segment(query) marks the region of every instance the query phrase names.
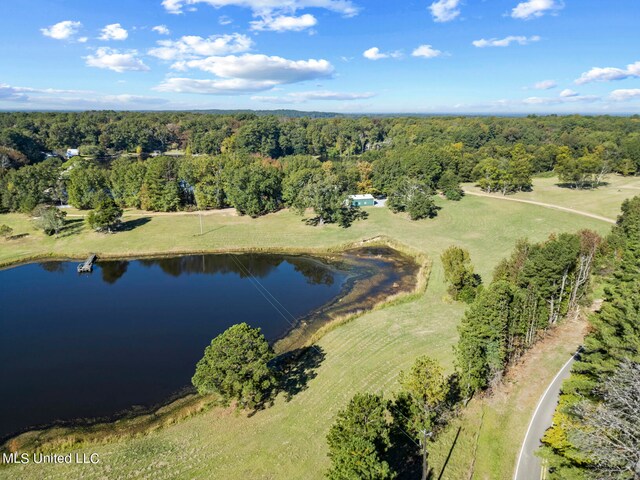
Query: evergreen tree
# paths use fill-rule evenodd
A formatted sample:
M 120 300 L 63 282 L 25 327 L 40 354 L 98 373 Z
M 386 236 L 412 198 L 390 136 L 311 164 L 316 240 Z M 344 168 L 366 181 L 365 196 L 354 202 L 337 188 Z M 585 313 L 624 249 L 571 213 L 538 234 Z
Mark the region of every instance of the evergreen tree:
M 194 179 L 195 187 L 194 191 L 195 201 L 199 209 L 220 209 L 226 206 L 226 194 L 224 188 L 224 159 L 220 157 L 201 156 L 192 158 L 194 170 Z
M 174 158 L 166 156 L 158 156 L 147 160 L 145 176 L 140 195 L 141 199 L 141 207 L 146 210 L 155 211 L 175 211 L 181 206 L 181 195 L 178 174 L 178 164 Z
M 105 231 L 110 232 L 120 224 L 123 211 L 115 202 L 111 197 L 105 196 L 98 203 L 95 209 L 88 214 L 86 221 L 89 227 L 97 231 Z
M 332 464 L 327 474 L 328 478 L 336 480 L 353 479 L 390 479 L 395 478 L 395 474 L 384 459 L 390 446 L 390 425 L 387 419 L 386 404 L 381 395 L 367 394 L 356 394 L 345 409 L 340 411 L 327 436 L 330 457 Z
M 110 178 L 111 194 L 118 205 L 124 208 L 130 207 L 137 208 L 141 208 L 141 192 L 145 177 L 146 167 L 143 161 L 123 156 L 115 160 L 111 165 Z
M 456 355 L 461 386 L 468 397 L 480 389 L 496 386 L 502 377 L 515 343 L 515 338 L 518 334 L 522 335 L 521 298 L 516 287 L 504 280 L 493 283 L 481 292 L 466 313 L 459 328 L 459 341 L 456 351 Z
M 212 340 L 211 344 L 205 349 L 203 358 L 197 363 L 196 370 L 192 382 L 200 394 L 216 393 L 226 402 L 236 400 L 240 408 L 255 408 L 261 405 L 267 398 L 276 383 L 275 375 L 267 364 L 274 358 L 274 353 L 259 328 L 252 328 L 244 322 L 233 326 Z

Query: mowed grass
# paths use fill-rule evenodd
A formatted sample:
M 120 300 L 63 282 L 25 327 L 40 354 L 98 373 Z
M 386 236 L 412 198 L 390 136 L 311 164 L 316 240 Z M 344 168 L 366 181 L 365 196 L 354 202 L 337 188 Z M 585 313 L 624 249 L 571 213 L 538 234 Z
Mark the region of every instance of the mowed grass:
M 606 179 L 606 184 L 592 190 L 578 190 L 566 187 L 560 187 L 558 177 L 539 177 L 533 179 L 533 190 L 529 192 L 520 192 L 506 197 L 539 202 L 556 205 L 610 218 L 615 220 L 619 212 L 620 206 L 624 200 L 640 194 L 640 177 L 625 177 L 618 175 L 609 175 Z M 480 189 L 473 184 L 465 184 L 464 189 L 480 192 Z
M 611 225 L 598 220 L 538 206 L 470 196 L 459 202 L 438 201 L 443 208 L 436 219 L 412 222 L 385 209 L 368 208 L 369 218 L 345 230 L 331 225 L 315 228 L 304 225 L 300 217 L 286 211 L 258 219 L 215 214 L 203 216 L 205 234 L 201 236 L 198 216 L 182 214 L 154 216 L 134 229 L 112 235 L 95 234 L 80 227 L 78 232 L 55 239 L 34 232 L 28 220 L 19 215 L 1 215 L 0 222 L 13 226 L 15 233 L 31 233 L 27 238 L 0 242 L 0 263 L 42 255 L 78 258 L 91 251 L 103 255 L 131 255 L 225 249 L 327 249 L 384 234 L 434 259 L 427 292 L 416 300 L 372 311 L 328 333 L 317 343 L 327 356 L 306 389 L 287 402 L 280 396 L 274 406 L 249 417 L 217 408 L 143 437 L 104 445 L 81 447 L 79 453 L 100 453 L 100 465 L 32 465 L 0 468 L 0 478 L 146 478 L 305 479 L 322 478 L 328 465 L 325 437 L 337 411 L 358 391 L 384 392 L 389 396 L 397 386 L 397 375 L 423 353 L 437 358 L 450 372 L 453 367 L 452 349 L 457 340 L 457 328 L 465 306 L 448 301 L 439 254 L 452 243 L 468 249 L 478 272 L 488 281 L 497 262 L 508 255 L 517 239 L 526 237 L 538 242 L 552 233 L 590 228 L 605 234 Z M 465 424 L 442 478 L 467 478 L 473 468 L 474 478 L 492 478 L 498 464 L 508 478 L 535 401 L 517 405 L 519 413 L 495 411 L 496 421 L 485 422 L 481 430 L 472 409 L 460 421 Z M 455 432 L 450 430 L 433 447 L 432 462 L 438 474 L 449 452 Z M 540 361 L 540 378 L 553 377 L 564 351 Z M 499 449 L 477 446 L 485 457 L 473 464 L 477 433 L 482 442 L 501 440 Z M 547 385 L 532 385 L 531 398 L 537 399 Z M 518 417 L 514 424 L 506 424 L 499 419 Z

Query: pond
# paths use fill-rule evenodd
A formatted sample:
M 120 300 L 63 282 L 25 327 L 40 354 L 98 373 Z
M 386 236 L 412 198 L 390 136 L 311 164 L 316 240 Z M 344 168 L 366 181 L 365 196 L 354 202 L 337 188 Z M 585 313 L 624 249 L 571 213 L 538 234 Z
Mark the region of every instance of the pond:
M 357 289 L 355 285 L 386 270 L 373 289 L 377 295 L 397 284 L 403 275 L 379 255 L 352 255 L 358 262 L 332 261 L 313 257 L 258 254 L 218 254 L 97 262 L 92 274 L 77 274 L 75 262 L 49 262 L 25 265 L 0 271 L 0 374 L 0 439 L 35 427 L 86 419 L 113 418 L 135 407 L 150 407 L 174 398 L 188 389 L 195 365 L 212 339 L 232 325 L 242 322 L 259 327 L 272 345 L 277 339 L 290 338 L 313 318 Z M 355 304 L 367 295 L 362 291 Z

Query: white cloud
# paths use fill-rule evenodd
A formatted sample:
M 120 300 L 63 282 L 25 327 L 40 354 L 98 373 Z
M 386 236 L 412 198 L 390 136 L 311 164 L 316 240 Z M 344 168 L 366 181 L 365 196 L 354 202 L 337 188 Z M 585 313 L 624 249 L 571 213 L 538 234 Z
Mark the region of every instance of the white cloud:
M 88 37 L 84 36 L 85 37 L 81 37 L 76 40 L 80 43 L 86 43 L 88 41 Z
M 282 104 L 303 103 L 309 101 L 353 101 L 372 98 L 376 95 L 370 92 L 362 93 L 350 93 L 327 91 L 310 91 L 306 92 L 300 92 L 290 93 L 285 96 L 254 96 L 250 98 L 253 100 L 268 103 Z
M 161 35 L 168 35 L 171 33 L 170 32 L 169 28 L 165 25 L 157 25 L 152 28 L 152 32 L 153 31 Z
M 595 96 L 569 95 L 571 96 L 545 97 L 530 97 L 523 100 L 522 103 L 526 105 L 556 105 L 568 103 L 591 103 L 601 101 L 601 97 Z
M 215 35 L 205 38 L 198 36 L 184 36 L 177 40 L 162 40 L 157 42 L 159 47 L 148 50 L 148 54 L 166 61 L 173 60 L 188 59 L 200 56 L 210 56 L 223 55 L 246 52 L 253 46 L 253 41 L 247 35 L 237 34 Z
M 252 96 L 251 99 L 253 101 L 262 103 L 279 104 L 289 104 L 302 103 L 294 98 L 289 97 L 269 96 Z
M 592 82 L 602 82 L 620 80 L 636 77 L 640 77 L 640 61 L 630 64 L 629 64 L 626 69 L 611 67 L 595 67 L 581 75 L 582 76 L 575 81 L 576 84 L 584 84 Z
M 278 84 L 272 81 L 256 81 L 240 79 L 215 80 L 213 79 L 197 79 L 174 77 L 166 79 L 163 83 L 153 88 L 154 90 L 162 92 L 203 94 L 222 95 L 230 95 L 262 91 L 270 89 Z
M 546 80 L 535 83 L 533 88 L 535 89 L 542 90 L 546 90 L 551 89 L 557 87 L 557 83 L 553 80 Z
M 432 3 L 429 8 L 435 21 L 438 22 L 447 22 L 452 20 L 459 16 L 460 12 L 458 7 L 462 0 L 439 0 Z
M 364 57 L 370 60 L 377 60 L 389 58 L 402 58 L 402 52 L 398 51 L 391 52 L 385 53 L 381 52 L 378 47 L 373 47 L 362 53 Z
M 296 16 L 289 16 L 283 15 L 274 17 L 270 16 L 265 16 L 258 20 L 251 22 L 251 29 L 257 31 L 274 31 L 278 32 L 291 31 L 301 31 L 313 27 L 317 24 L 317 20 L 312 14 L 305 14 L 298 17 Z
M 550 11 L 555 11 L 560 9 L 564 6 L 561 2 L 554 0 L 529 0 L 520 3 L 512 10 L 511 15 L 513 18 L 526 20 L 543 16 L 546 13 Z
M 20 92 L 18 89 L 7 84 L 0 83 L 0 101 L 20 102 L 24 102 L 28 100 L 28 96 Z
M 137 51 L 133 50 L 123 52 L 105 47 L 101 47 L 96 50 L 95 54 L 84 57 L 86 61 L 86 65 L 89 66 L 104 69 L 108 69 L 120 73 L 127 71 L 148 71 L 149 67 L 142 62 L 137 56 Z
M 415 49 L 412 53 L 412 57 L 434 58 L 442 55 L 444 53 L 439 50 L 435 49 L 430 45 L 421 45 Z
M 220 8 L 230 6 L 242 7 L 251 9 L 254 14 L 258 16 L 266 16 L 271 15 L 275 12 L 286 13 L 294 13 L 299 10 L 307 8 L 321 8 L 343 14 L 346 16 L 356 16 L 359 10 L 350 0 L 163 0 L 162 4 L 169 13 L 179 14 L 183 12 L 183 7 L 191 5 L 202 4 L 207 4 L 215 8 Z
M 198 69 L 214 74 L 218 79 L 169 78 L 155 88 L 159 91 L 189 93 L 222 94 L 255 92 L 267 90 L 280 85 L 297 83 L 331 76 L 334 70 L 333 66 L 328 61 L 312 59 L 295 61 L 279 57 L 254 54 L 246 54 L 239 56 L 211 56 L 206 58 L 177 62 L 171 67 L 177 70 Z
M 128 94 L 120 94 L 116 95 L 105 95 L 98 98 L 99 102 L 109 103 L 113 103 L 118 105 L 127 104 L 150 105 L 160 105 L 168 103 L 168 100 L 161 98 Z
M 565 89 L 560 92 L 560 96 L 564 98 L 580 96 L 578 95 L 580 94 L 570 89 Z
M 476 47 L 480 48 L 491 47 L 506 47 L 514 43 L 521 45 L 526 45 L 530 43 L 540 41 L 542 37 L 536 36 L 527 37 L 525 36 L 508 36 L 504 38 L 500 39 L 495 38 L 487 39 L 482 39 L 473 41 L 472 44 Z
M 635 99 L 640 99 L 640 89 L 617 89 L 610 93 L 610 98 L 615 101 L 625 101 Z
M 95 92 L 87 90 L 63 89 L 45 88 L 19 87 L 11 87 L 17 92 L 21 92 L 39 94 L 90 94 Z
M 65 20 L 45 28 L 41 29 L 42 34 L 48 37 L 59 40 L 67 40 L 72 38 L 78 31 L 82 26 L 81 22 L 77 21 Z
M 168 100 L 161 98 L 128 94 L 110 95 L 103 95 L 93 91 L 85 90 L 76 90 L 49 88 L 43 88 L 23 87 L 0 84 L 0 102 L 16 102 L 27 103 L 31 106 L 38 108 L 86 109 L 91 108 L 129 109 L 167 105 Z
M 206 58 L 181 62 L 177 62 L 173 67 L 179 70 L 194 68 L 202 70 L 223 78 L 233 78 L 249 80 L 273 81 L 279 84 L 294 83 L 319 78 L 325 78 L 330 76 L 334 70 L 333 66 L 326 60 L 320 60 L 312 59 L 295 61 L 276 56 L 268 56 L 260 54 L 245 54 L 240 56 L 231 55 L 227 56 L 211 56 Z
M 229 16 L 223 15 L 219 17 L 218 22 L 221 25 L 228 25 L 234 22 L 233 21 Z
M 102 33 L 99 38 L 101 40 L 124 40 L 128 37 L 128 33 L 126 29 L 122 28 L 121 23 L 113 23 L 105 26 L 101 31 Z

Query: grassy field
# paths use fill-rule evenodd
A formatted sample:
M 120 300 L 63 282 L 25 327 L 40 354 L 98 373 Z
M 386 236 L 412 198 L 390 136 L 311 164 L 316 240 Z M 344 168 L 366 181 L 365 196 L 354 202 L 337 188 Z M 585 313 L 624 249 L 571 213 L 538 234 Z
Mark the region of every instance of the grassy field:
M 610 218 L 615 220 L 621 203 L 626 199 L 640 194 L 640 177 L 624 177 L 617 175 L 609 175 L 606 180 L 607 184 L 593 190 L 576 190 L 558 186 L 558 177 L 534 178 L 534 189 L 530 192 L 519 192 L 513 195 L 507 197 L 552 204 Z M 479 192 L 479 188 L 471 184 L 465 184 L 464 189 Z
M 307 227 L 298 216 L 286 211 L 255 220 L 220 213 L 203 216 L 205 234 L 201 236 L 198 216 L 185 214 L 148 216 L 131 213 L 124 220 L 138 222 L 135 228 L 111 236 L 88 232 L 78 223 L 68 235 L 49 239 L 33 231 L 28 220 L 19 215 L 0 215 L 0 222 L 13 226 L 15 234 L 29 233 L 29 237 L 0 242 L 0 263 L 6 263 L 38 256 L 79 257 L 91 251 L 103 256 L 250 248 L 305 250 L 336 248 L 344 244 L 385 234 L 434 259 L 429 285 L 425 294 L 416 300 L 370 312 L 328 333 L 317 343 L 327 356 L 306 389 L 287 401 L 279 397 L 274 406 L 249 418 L 217 408 L 143 437 L 108 444 L 84 447 L 78 451 L 101 454 L 99 466 L 34 465 L 0 468 L 0 478 L 230 478 L 301 479 L 322 478 L 327 465 L 325 435 L 337 412 L 356 391 L 391 392 L 396 388 L 398 373 L 409 366 L 416 356 L 426 353 L 439 359 L 447 369 L 452 369 L 452 348 L 458 338 L 456 329 L 465 306 L 448 301 L 438 254 L 452 243 L 468 248 L 477 271 L 488 281 L 495 264 L 510 252 L 517 238 L 545 239 L 550 233 L 590 228 L 606 234 L 611 225 L 598 220 L 538 206 L 470 196 L 459 202 L 438 201 L 443 208 L 436 219 L 413 223 L 384 209 L 369 208 L 369 219 L 344 230 L 335 226 Z M 540 394 L 573 348 L 574 337 L 542 352 L 535 364 L 535 382 L 513 386 L 517 394 L 501 403 L 495 399 L 473 401 L 464 416 L 434 445 L 432 460 L 437 475 L 441 471 L 452 446 L 458 424 L 462 429 L 441 479 L 478 478 L 482 479 L 509 478 L 531 413 Z M 591 193 L 590 204 L 603 204 L 599 213 L 615 219 L 621 199 L 616 196 L 616 205 L 604 200 L 607 186 L 593 192 L 577 192 L 581 197 Z M 565 205 L 574 202 L 575 191 L 563 189 L 553 201 Z

